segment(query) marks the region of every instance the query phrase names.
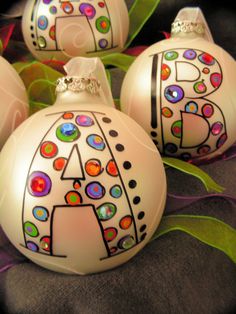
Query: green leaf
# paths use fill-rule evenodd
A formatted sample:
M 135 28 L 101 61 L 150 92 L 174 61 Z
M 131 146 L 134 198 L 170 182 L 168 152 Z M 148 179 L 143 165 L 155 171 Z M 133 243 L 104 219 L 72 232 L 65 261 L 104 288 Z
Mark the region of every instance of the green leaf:
M 129 34 L 127 42 L 125 48 L 129 47 L 132 42 L 138 34 L 144 25 L 153 13 L 157 7 L 160 1 L 161 0 L 135 0 L 135 1 L 131 8 L 129 12 L 130 22 Z
M 202 242 L 225 253 L 235 264 L 236 262 L 236 230 L 222 221 L 212 217 L 204 216 L 180 215 L 172 215 L 170 216 L 165 216 L 163 217 L 159 226 L 152 238 L 153 240 L 169 232 L 174 231 L 182 231 L 192 236 Z
M 163 162 L 164 164 L 177 169 L 185 173 L 193 176 L 201 180 L 205 187 L 208 192 L 211 191 L 219 192 L 220 193 L 224 191 L 224 187 L 221 186 L 214 181 L 208 174 L 198 167 L 187 162 L 180 160 L 176 158 L 164 157 L 162 157 Z
M 114 66 L 126 72 L 127 72 L 131 64 L 134 62 L 135 58 L 135 57 L 120 53 L 114 53 L 102 57 L 101 59 L 104 65 L 107 66 Z

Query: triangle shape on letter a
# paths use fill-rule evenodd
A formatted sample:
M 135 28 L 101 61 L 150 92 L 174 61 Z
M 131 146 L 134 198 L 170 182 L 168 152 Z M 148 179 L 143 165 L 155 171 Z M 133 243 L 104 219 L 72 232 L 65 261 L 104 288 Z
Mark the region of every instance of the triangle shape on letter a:
M 68 160 L 61 176 L 61 180 L 73 180 L 77 179 L 81 180 L 85 180 L 84 172 L 80 154 L 77 143 L 75 144 L 72 149 L 68 158 Z

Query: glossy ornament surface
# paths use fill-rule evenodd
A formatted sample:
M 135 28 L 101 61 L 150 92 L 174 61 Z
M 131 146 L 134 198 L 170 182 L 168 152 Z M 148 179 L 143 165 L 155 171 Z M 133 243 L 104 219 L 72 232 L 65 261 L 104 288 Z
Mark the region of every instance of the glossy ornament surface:
M 53 58 L 62 61 L 68 61 L 70 58 L 78 56 L 99 56 L 116 51 L 121 51 L 125 44 L 128 35 L 129 25 L 129 20 L 128 11 L 124 0 L 98 0 L 86 1 L 76 0 L 72 1 L 50 0 L 40 0 L 36 1 L 28 0 L 23 14 L 22 27 L 25 42 L 32 54 L 39 60 L 48 60 Z
M 0 151 L 7 139 L 16 127 L 27 118 L 29 109 L 27 97 L 25 87 L 22 81 L 17 73 L 11 65 L 4 58 L 0 56 L 0 90 L 1 94 L 0 101 Z
M 36 263 L 50 269 L 66 273 L 86 274 L 103 271 L 117 266 L 129 260 L 148 243 L 159 223 L 163 212 L 166 196 L 166 181 L 164 168 L 160 156 L 150 138 L 134 120 L 114 108 L 110 102 L 104 103 L 101 96 L 104 84 L 101 82 L 101 90 L 94 94 L 77 85 L 77 92 L 69 90 L 74 78 L 68 80 L 67 76 L 59 81 L 57 102 L 49 108 L 39 111 L 22 124 L 12 135 L 5 145 L 0 157 L 0 223 L 11 242 L 26 256 Z M 88 69 L 93 59 L 86 59 L 83 70 Z M 66 91 L 60 91 L 63 84 L 67 85 Z M 66 69 L 70 68 L 71 62 Z
M 151 137 L 162 154 L 175 157 L 180 157 L 185 160 L 194 159 L 209 159 L 222 153 L 236 141 L 236 126 L 235 122 L 236 110 L 236 91 L 234 87 L 236 80 L 236 64 L 234 59 L 220 47 L 213 43 L 211 35 L 201 11 L 197 8 L 186 8 L 181 10 L 172 26 L 172 37 L 157 43 L 145 50 L 135 61 L 131 66 L 124 80 L 121 93 L 121 110 L 136 120 L 146 131 Z

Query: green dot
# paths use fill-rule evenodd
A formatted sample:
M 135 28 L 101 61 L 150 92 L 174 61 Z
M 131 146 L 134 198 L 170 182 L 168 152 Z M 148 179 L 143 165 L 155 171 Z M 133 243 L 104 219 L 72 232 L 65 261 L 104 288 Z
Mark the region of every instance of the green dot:
M 32 237 L 37 237 L 39 234 L 37 227 L 32 223 L 30 222 L 25 222 L 24 225 L 24 229 L 25 233 Z
M 77 127 L 73 124 L 69 123 L 70 124 L 63 124 L 58 127 L 56 131 L 56 135 L 58 139 L 64 142 L 72 142 L 78 139 L 80 135 L 80 133 Z
M 178 58 L 178 53 L 175 51 L 167 51 L 169 52 L 165 53 L 165 56 L 164 56 L 166 60 L 170 61 L 174 60 Z
M 108 33 L 110 29 L 111 25 L 110 21 L 107 17 L 103 16 L 99 17 L 96 21 L 96 27 L 99 32 L 104 33 Z

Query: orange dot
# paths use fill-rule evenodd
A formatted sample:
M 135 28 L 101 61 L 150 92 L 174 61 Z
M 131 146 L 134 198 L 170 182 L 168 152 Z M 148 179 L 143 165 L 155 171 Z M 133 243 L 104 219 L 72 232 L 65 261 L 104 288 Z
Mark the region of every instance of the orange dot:
M 65 199 L 67 203 L 68 204 L 72 206 L 74 206 L 80 204 L 81 204 L 82 199 L 80 194 L 78 192 L 74 191 L 71 191 L 67 193 L 65 197 Z
M 106 29 L 107 27 L 107 23 L 104 21 L 102 21 L 101 24 L 100 24 L 103 29 Z
M 72 119 L 74 116 L 74 114 L 70 112 L 68 112 L 64 114 L 63 117 L 65 119 Z
M 60 171 L 64 168 L 67 161 L 67 159 L 62 157 L 55 159 L 53 165 L 54 169 L 58 171 Z
M 88 175 L 92 176 L 96 176 L 100 174 L 102 169 L 101 170 L 101 165 L 99 161 L 95 160 L 91 160 L 87 162 L 85 166 L 85 169 Z
M 126 230 L 131 226 L 132 222 L 132 217 L 130 216 L 126 216 L 124 217 L 120 220 L 120 224 L 119 222 L 121 228 L 125 230 Z
M 110 174 L 112 176 L 118 176 L 118 170 L 116 164 L 113 160 L 110 160 L 107 165 L 107 169 L 106 167 L 108 174 Z
M 76 189 L 79 189 L 81 186 L 79 182 L 77 181 L 73 183 L 75 184 L 72 186 Z

